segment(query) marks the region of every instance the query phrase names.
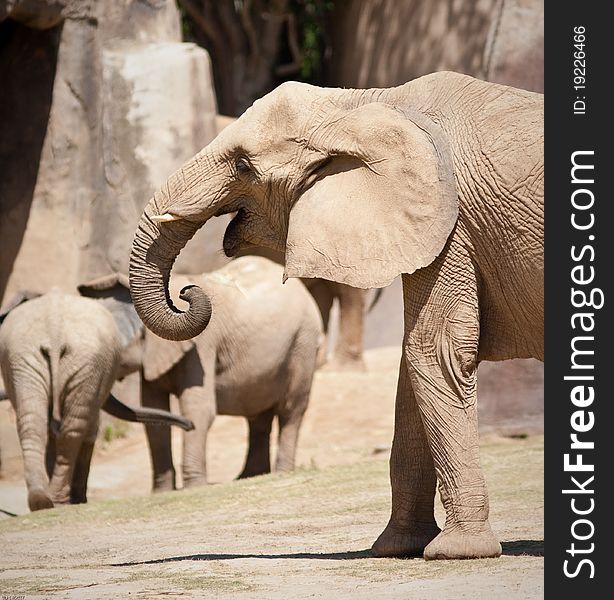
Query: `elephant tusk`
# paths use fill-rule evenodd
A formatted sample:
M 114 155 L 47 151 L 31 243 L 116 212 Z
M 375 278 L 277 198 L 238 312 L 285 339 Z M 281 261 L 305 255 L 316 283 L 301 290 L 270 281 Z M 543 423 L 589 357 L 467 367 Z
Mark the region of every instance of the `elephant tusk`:
M 170 213 L 163 213 L 165 214 L 151 216 L 151 220 L 157 222 L 170 222 L 180 220 L 180 217 L 172 214 Z

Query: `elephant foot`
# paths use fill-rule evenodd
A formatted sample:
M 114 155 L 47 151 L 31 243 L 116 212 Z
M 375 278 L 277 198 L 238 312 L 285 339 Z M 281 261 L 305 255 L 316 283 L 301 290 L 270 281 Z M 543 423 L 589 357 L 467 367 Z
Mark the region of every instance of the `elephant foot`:
M 487 521 L 477 531 L 473 523 L 470 529 L 458 525 L 447 527 L 424 549 L 424 559 L 429 560 L 469 559 L 486 558 L 496 558 L 500 556 L 502 551 L 501 545 L 494 535 Z
M 328 371 L 357 372 L 365 372 L 367 369 L 362 357 L 357 358 L 355 357 L 339 357 L 335 356 L 328 362 L 324 365 L 323 370 Z
M 28 497 L 28 505 L 30 510 L 34 511 L 53 508 L 54 504 L 50 497 L 44 490 L 40 489 L 34 489 L 29 492 Z
M 72 489 L 71 491 L 70 504 L 78 504 L 87 503 L 87 498 L 86 489 L 78 488 L 80 489 Z
M 152 490 L 152 493 L 166 492 L 176 490 L 176 480 L 174 471 L 168 471 L 158 475 L 154 475 Z
M 183 485 L 184 489 L 191 488 L 206 486 L 208 482 L 206 476 L 198 476 L 186 477 L 184 474 Z
M 237 479 L 243 479 L 263 475 L 270 473 L 270 469 L 265 469 L 263 468 L 257 469 L 245 469 L 238 475 Z M 288 470 L 290 469 L 285 469 Z
M 441 531 L 435 523 L 416 524 L 410 528 L 399 528 L 390 522 L 372 546 L 371 551 L 374 557 L 413 557 L 422 556 L 425 548 Z

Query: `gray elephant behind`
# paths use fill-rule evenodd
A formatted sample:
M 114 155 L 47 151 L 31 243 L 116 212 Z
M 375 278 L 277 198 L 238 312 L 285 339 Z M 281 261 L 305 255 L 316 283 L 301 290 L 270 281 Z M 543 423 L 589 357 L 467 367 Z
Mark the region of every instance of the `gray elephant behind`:
M 0 317 L 0 365 L 8 397 L 16 412 L 18 433 L 22 450 L 30 510 L 50 508 L 57 504 L 86 502 L 87 482 L 101 408 L 113 415 L 127 420 L 154 423 L 170 423 L 190 430 L 192 423 L 167 412 L 131 407 L 122 403 L 109 393 L 116 378 L 134 368 L 122 360 L 123 353 L 142 332 L 138 318 L 130 316 L 131 306 L 109 297 L 102 301 L 65 294 L 55 289 L 32 300 L 32 294 L 24 294 L 17 298 Z M 94 282 L 94 286 L 108 287 L 108 279 L 102 282 Z
M 207 290 L 211 300 L 210 320 L 207 328 L 198 337 L 180 342 L 165 340 L 146 330 L 143 358 L 142 405 L 168 410 L 170 393 L 178 398 L 182 414 L 194 422 L 195 428 L 184 435 L 183 465 L 183 483 L 187 488 L 207 483 L 206 456 L 207 433 L 217 414 L 246 417 L 249 425 L 248 449 L 244 467 L 239 477 L 247 477 L 271 472 L 270 436 L 273 419 L 277 419 L 279 426 L 279 441 L 274 470 L 285 471 L 294 469 L 299 429 L 308 404 L 318 351 L 324 338 L 321 317 L 316 303 L 302 281 L 294 280 L 282 284 L 283 267 L 263 257 L 245 256 L 232 261 L 216 271 L 196 276 L 174 276 L 171 285 L 174 296 L 184 286 L 196 284 Z M 169 428 L 146 427 L 154 471 L 153 490 L 158 491 L 174 489 L 176 485 Z

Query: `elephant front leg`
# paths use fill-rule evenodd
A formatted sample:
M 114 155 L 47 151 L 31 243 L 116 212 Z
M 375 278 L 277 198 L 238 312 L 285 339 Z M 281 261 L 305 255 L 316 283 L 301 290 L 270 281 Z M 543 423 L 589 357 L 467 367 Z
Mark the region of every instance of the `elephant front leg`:
M 433 462 L 409 377 L 406 361 L 402 357 L 397 392 L 395 414 L 395 426 L 390 463 L 390 471 L 392 491 L 392 509 L 389 523 L 372 547 L 372 553 L 377 557 L 392 556 L 419 556 L 423 554 L 424 549 L 440 532 L 434 517 L 434 500 L 436 484 L 436 476 Z
M 147 424 L 145 428 L 153 471 L 153 479 L 152 492 L 176 490 L 176 475 L 172 457 L 171 440 L 171 431 L 168 425 Z M 168 392 L 163 389 L 158 381 L 146 381 L 142 376 L 141 381 L 141 406 L 149 408 L 155 408 L 168 411 L 170 407 L 169 396 Z
M 183 416 L 191 420 L 194 425 L 194 430 L 183 433 L 183 484 L 186 488 L 207 485 L 206 450 L 208 432 L 213 422 L 215 415 L 214 409 L 215 401 L 208 397 L 206 387 L 196 386 L 184 389 L 180 394 L 179 399 Z
M 183 481 L 184 487 L 194 487 L 207 484 L 206 451 L 208 432 L 214 420 L 217 410 L 216 403 L 215 374 L 216 356 L 214 350 L 207 348 L 202 351 L 202 357 L 195 348 L 190 350 L 173 370 L 171 376 L 177 389 L 182 415 L 192 421 L 194 425 L 194 430 L 183 433 Z
M 281 410 L 278 415 L 279 432 L 278 441 L 278 447 L 275 468 L 275 472 L 286 472 L 295 469 L 295 464 L 299 433 L 304 414 L 308 403 L 309 395 L 307 391 L 291 411 Z
M 408 370 L 436 470 L 441 499 L 446 512 L 446 522 L 443 530 L 424 550 L 425 559 L 452 559 L 498 557 L 501 553 L 501 546 L 494 536 L 488 521 L 489 505 L 485 481 L 480 467 L 477 407 L 477 357 L 479 338 L 479 314 L 475 290 L 463 289 L 466 281 L 454 282 L 453 286 L 443 286 L 443 277 L 432 286 L 429 298 L 419 306 L 415 306 L 414 319 L 405 349 Z
M 333 283 L 328 281 L 316 279 L 314 280 L 303 280 L 304 283 L 309 282 L 308 288 L 314 299 L 319 309 L 322 319 L 324 336 L 318 351 L 316 362 L 316 368 L 320 368 L 325 365 L 328 359 L 329 326 L 330 314 L 334 299 L 332 289 Z

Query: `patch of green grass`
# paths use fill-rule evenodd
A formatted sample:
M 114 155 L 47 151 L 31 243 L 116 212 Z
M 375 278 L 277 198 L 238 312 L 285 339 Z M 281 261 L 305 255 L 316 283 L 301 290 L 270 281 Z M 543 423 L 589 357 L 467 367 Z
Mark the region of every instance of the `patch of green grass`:
M 193 574 L 184 571 L 179 573 L 168 570 L 139 569 L 126 576 L 125 574 L 114 577 L 108 573 L 104 573 L 104 580 L 99 583 L 79 584 L 68 582 L 62 583 L 61 577 L 19 577 L 11 578 L 3 577 L 2 584 L 2 592 L 13 594 L 32 594 L 53 593 L 101 585 L 107 586 L 121 583 L 142 582 L 153 581 L 158 591 L 164 591 L 164 587 L 171 591 L 184 590 L 200 590 L 212 592 L 249 592 L 253 590 L 253 586 L 235 575 L 211 574 L 203 575 L 200 571 Z M 92 570 L 98 570 L 100 565 L 91 565 Z
M 255 590 L 254 586 L 235 576 L 222 576 L 218 575 L 208 576 L 183 574 L 181 575 L 174 575 L 166 579 L 173 586 L 182 588 L 185 590 L 193 590 L 197 589 L 205 591 L 228 592 L 249 592 Z
M 340 576 L 348 576 L 355 577 L 370 583 L 390 580 L 394 578 L 411 577 L 411 579 L 438 579 L 452 574 L 457 575 L 472 574 L 481 570 L 485 570 L 498 564 L 497 559 L 458 560 L 440 561 L 426 561 L 421 558 L 411 559 L 369 559 L 358 561 L 345 561 L 341 564 L 326 569 Z
M 301 498 L 310 498 L 314 493 L 324 500 L 342 495 L 350 495 L 364 488 L 365 482 L 380 479 L 382 484 L 386 485 L 388 466 L 385 460 L 369 460 L 355 464 L 331 467 L 323 470 L 305 467 L 288 474 L 273 474 L 200 488 L 158 494 L 147 497 L 124 498 L 80 505 L 65 506 L 37 512 L 0 522 L 0 532 L 64 526 L 70 527 L 82 522 L 114 524 L 162 518 L 167 522 L 174 519 L 184 519 L 185 515 L 198 512 L 201 519 L 203 513 L 213 512 L 223 507 L 231 514 L 244 512 L 248 505 L 251 518 L 267 517 L 270 503 Z M 316 503 L 311 512 L 317 515 L 321 510 Z M 215 520 L 219 523 L 223 523 L 223 517 Z M 276 519 L 284 517 L 283 512 Z
M 98 584 L 90 584 L 72 585 L 69 583 L 61 583 L 63 578 L 59 575 L 54 577 L 43 577 L 35 576 L 8 578 L 4 575 L 0 585 L 0 589 L 3 594 L 14 594 L 37 595 L 60 592 L 85 587 L 91 587 Z M 126 577 L 113 577 L 105 576 L 104 585 L 111 585 L 127 581 Z
M 102 433 L 102 438 L 105 444 L 110 444 L 113 440 L 122 439 L 126 437 L 129 430 L 129 423 L 122 421 L 115 421 L 112 423 L 110 423 L 105 426 Z
M 18 577 L 10 578 L 3 576 L 0 588 L 3 594 L 24 594 L 28 595 L 38 593 L 40 593 L 42 588 L 43 588 L 49 591 L 55 591 L 62 588 L 57 587 L 57 579 L 47 578 Z

